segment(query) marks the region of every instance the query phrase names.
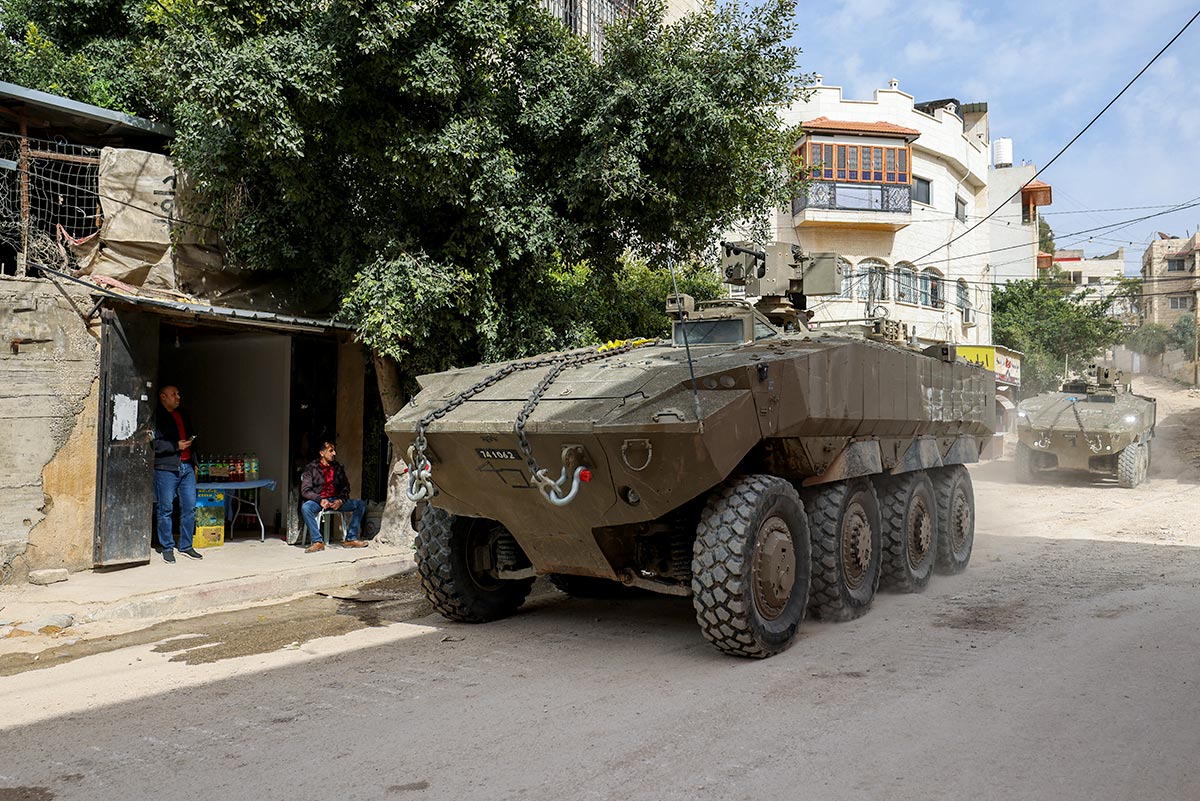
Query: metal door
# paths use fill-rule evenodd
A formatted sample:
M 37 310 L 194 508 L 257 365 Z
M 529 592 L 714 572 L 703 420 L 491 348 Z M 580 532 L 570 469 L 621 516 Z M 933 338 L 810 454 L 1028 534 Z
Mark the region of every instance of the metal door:
M 153 493 L 153 454 L 151 441 L 157 393 L 153 383 L 157 374 L 159 326 L 158 316 L 123 308 L 102 310 L 97 508 L 94 544 L 94 561 L 97 566 L 144 562 L 150 559 Z

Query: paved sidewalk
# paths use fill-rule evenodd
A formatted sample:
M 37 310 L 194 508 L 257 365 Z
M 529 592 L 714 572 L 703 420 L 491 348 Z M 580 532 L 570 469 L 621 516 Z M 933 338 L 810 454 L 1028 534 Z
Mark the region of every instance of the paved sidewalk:
M 333 543 L 321 553 L 309 554 L 278 539 L 242 539 L 200 551 L 204 558 L 198 561 L 178 554 L 176 564 L 166 564 L 156 552 L 148 565 L 72 573 L 69 580 L 46 586 L 24 585 L 0 586 L 0 653 L 43 650 L 62 638 L 99 636 L 145 627 L 156 621 L 201 615 L 217 610 L 281 600 L 300 595 L 407 572 L 414 567 L 412 549 L 372 542 L 368 548 L 348 549 Z M 16 629 L 31 629 L 38 633 L 29 635 Z

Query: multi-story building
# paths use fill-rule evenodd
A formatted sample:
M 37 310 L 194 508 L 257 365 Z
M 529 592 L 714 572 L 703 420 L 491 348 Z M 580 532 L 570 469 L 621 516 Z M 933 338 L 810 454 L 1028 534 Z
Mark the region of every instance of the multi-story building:
M 620 18 L 629 15 L 637 5 L 637 0 L 543 0 L 548 11 L 571 31 L 587 40 L 594 56 L 599 57 L 603 42 L 605 27 Z M 666 0 L 665 19 L 670 21 L 702 8 L 702 0 Z
M 987 223 L 991 242 L 990 253 L 992 279 L 996 283 L 1033 279 L 1050 266 L 1050 256 L 1039 253 L 1039 207 L 1051 205 L 1052 191 L 1049 185 L 1035 178 L 1037 170 L 1033 164 L 1014 165 L 1012 141 L 1001 137 L 993 142 L 993 165 L 988 172 L 989 211 L 994 212 Z
M 1200 286 L 1200 232 L 1186 239 L 1159 234 L 1161 239 L 1152 242 L 1143 254 L 1141 273 L 1143 279 L 1142 294 L 1142 314 L 1144 322 L 1170 326 L 1183 315 L 1195 313 L 1197 292 Z
M 776 240 L 798 243 L 807 252 L 838 252 L 842 269 L 842 295 L 814 302 L 815 321 L 886 315 L 907 324 L 920 340 L 983 345 L 991 344 L 990 289 L 994 282 L 991 225 L 972 225 L 989 212 L 989 148 L 987 106 L 983 103 L 962 104 L 953 99 L 918 103 L 892 80 L 888 89 L 875 90 L 873 101 L 845 100 L 840 87 L 824 85 L 819 75 L 806 100 L 794 104 L 785 114 L 786 122 L 802 125 L 803 135 L 797 149 L 811 177 L 789 210 L 776 215 Z M 1017 225 L 1026 254 L 1036 260 L 1037 225 Z M 1022 202 L 1035 206 L 1041 195 L 1022 197 Z

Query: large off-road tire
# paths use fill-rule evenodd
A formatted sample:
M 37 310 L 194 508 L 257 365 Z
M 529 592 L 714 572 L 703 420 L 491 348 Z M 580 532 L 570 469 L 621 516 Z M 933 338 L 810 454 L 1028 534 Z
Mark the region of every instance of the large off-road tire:
M 1119 485 L 1124 488 L 1134 488 L 1143 481 L 1148 471 L 1148 455 L 1144 445 L 1137 443 L 1133 443 L 1126 447 L 1118 456 L 1117 474 Z
M 1017 442 L 1014 465 L 1016 480 L 1023 483 L 1033 483 L 1038 475 L 1035 463 L 1036 456 L 1034 451 L 1028 446 L 1023 443 Z
M 643 594 L 641 590 L 623 585 L 617 581 L 593 577 L 580 576 L 565 574 L 551 574 L 548 579 L 558 590 L 572 597 L 584 599 L 630 598 Z
M 948 574 L 959 573 L 966 569 L 972 554 L 975 525 L 975 507 L 972 481 L 966 468 L 960 464 L 930 470 L 936 497 L 940 530 L 938 540 L 936 566 L 938 572 Z
M 751 475 L 733 479 L 711 494 L 700 517 L 693 553 L 693 602 L 699 626 L 705 638 L 723 652 L 739 656 L 762 658 L 780 652 L 789 646 L 805 613 L 809 594 L 810 540 L 804 508 L 794 487 L 787 481 L 767 475 Z
M 804 497 L 812 540 L 812 590 L 808 607 L 818 617 L 827 621 L 846 621 L 859 617 L 870 608 L 880 581 L 882 556 L 882 528 L 878 501 L 873 484 L 868 478 L 856 478 L 819 486 L 806 492 Z
M 488 622 L 511 615 L 522 605 L 534 582 L 534 578 L 511 580 L 495 578 L 471 568 L 472 550 L 488 547 L 490 540 L 500 533 L 507 534 L 499 523 L 487 519 L 456 516 L 435 507 L 428 507 L 420 518 L 415 546 L 417 567 L 422 588 L 427 598 L 437 611 L 450 620 L 472 623 Z
M 938 527 L 937 508 L 932 481 L 926 471 L 922 470 L 879 479 L 876 486 L 881 512 L 883 550 L 881 586 L 887 589 L 904 592 L 919 592 L 926 587 L 933 573 L 938 543 Z

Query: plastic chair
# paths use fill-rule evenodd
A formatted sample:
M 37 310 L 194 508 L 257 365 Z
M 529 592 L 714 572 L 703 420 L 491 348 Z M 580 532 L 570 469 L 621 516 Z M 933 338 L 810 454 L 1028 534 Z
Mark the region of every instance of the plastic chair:
M 338 527 L 340 531 L 339 540 L 344 540 L 352 513 L 348 511 L 325 509 L 318 512 L 317 517 L 317 523 L 325 543 L 333 543 L 334 519 L 341 521 Z M 307 544 L 311 538 L 307 525 L 301 519 L 301 526 L 303 530 L 302 539 L 302 544 Z

